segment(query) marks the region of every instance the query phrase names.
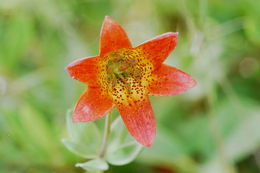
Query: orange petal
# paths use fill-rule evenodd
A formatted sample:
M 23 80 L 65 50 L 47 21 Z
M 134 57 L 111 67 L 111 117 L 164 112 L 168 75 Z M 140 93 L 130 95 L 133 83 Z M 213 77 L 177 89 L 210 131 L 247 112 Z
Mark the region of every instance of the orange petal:
M 73 117 L 73 122 L 86 122 L 95 120 L 100 118 L 107 114 L 113 107 L 113 103 L 111 98 L 106 94 L 102 92 L 100 88 L 95 88 L 89 87 L 83 94 L 80 98 L 74 110 Z
M 123 120 L 127 128 L 130 133 L 137 141 L 143 145 L 148 147 L 151 146 L 156 134 L 156 125 L 153 111 L 150 103 L 148 97 L 147 97 L 141 101 L 137 101 L 129 104 L 121 104 L 117 106 Z
M 150 83 L 149 90 L 149 95 L 160 96 L 167 96 L 176 95 L 186 91 L 196 85 L 196 82 L 191 76 L 184 72 L 178 69 L 177 68 L 162 64 L 162 65 L 158 70 L 154 71 L 154 81 Z
M 106 16 L 103 23 L 101 31 L 100 40 L 100 56 L 102 56 L 107 53 L 111 51 L 123 48 L 131 48 L 131 44 L 126 33 L 123 28 L 112 19 L 110 17 Z
M 141 49 L 148 58 L 149 59 L 150 59 L 153 64 L 155 68 L 159 67 L 162 63 L 167 57 L 170 53 L 176 46 L 178 41 L 178 33 L 169 32 L 164 34 L 163 34 L 156 37 L 136 47 L 137 49 Z
M 98 56 L 94 57 L 89 57 L 77 60 L 68 65 L 66 68 L 72 78 L 93 86 L 97 86 L 98 65 Z

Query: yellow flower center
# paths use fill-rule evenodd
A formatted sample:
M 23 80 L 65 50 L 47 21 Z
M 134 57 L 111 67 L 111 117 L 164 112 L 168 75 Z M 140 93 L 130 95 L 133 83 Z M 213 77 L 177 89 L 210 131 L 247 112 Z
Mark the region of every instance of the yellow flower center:
M 100 85 L 104 89 L 111 95 L 116 104 L 120 105 L 121 104 L 129 104 L 130 107 L 134 102 L 143 100 L 147 94 L 147 87 L 152 77 L 153 66 L 151 62 L 146 58 L 145 58 L 140 50 L 132 49 L 121 49 L 109 53 L 105 55 L 103 61 L 101 70 Z

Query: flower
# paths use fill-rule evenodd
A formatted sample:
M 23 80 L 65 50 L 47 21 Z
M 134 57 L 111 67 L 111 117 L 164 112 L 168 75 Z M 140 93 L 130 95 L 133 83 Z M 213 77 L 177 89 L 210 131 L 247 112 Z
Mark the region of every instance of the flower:
M 73 62 L 66 67 L 71 77 L 88 85 L 87 89 L 81 96 L 75 107 L 73 114 L 73 122 L 86 122 L 98 119 L 109 113 L 115 106 L 119 111 L 122 118 L 130 134 L 140 143 L 145 146 L 150 146 L 152 143 L 156 134 L 156 125 L 154 115 L 148 96 L 172 96 L 183 92 L 193 87 L 196 83 L 192 77 L 177 68 L 162 64 L 169 54 L 175 48 L 178 41 L 178 33 L 169 32 L 156 37 L 136 47 L 132 47 L 126 33 L 122 27 L 109 17 L 105 17 L 102 27 L 100 37 L 100 54 L 96 56 L 84 58 Z

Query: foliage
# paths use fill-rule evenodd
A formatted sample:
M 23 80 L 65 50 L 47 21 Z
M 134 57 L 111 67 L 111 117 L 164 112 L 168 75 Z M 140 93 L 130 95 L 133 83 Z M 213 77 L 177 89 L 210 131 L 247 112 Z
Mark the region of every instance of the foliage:
M 120 23 L 126 30 L 134 45 L 154 36 L 168 31 L 179 32 L 179 43 L 173 54 L 167 59 L 166 63 L 178 67 L 191 74 L 198 81 L 198 85 L 187 93 L 172 97 L 156 98 L 151 98 L 157 121 L 157 136 L 153 146 L 142 151 L 135 162 L 129 165 L 120 167 L 111 166 L 110 172 L 140 172 L 149 173 L 165 171 L 183 173 L 255 173 L 259 172 L 260 120 L 260 94 L 259 90 L 260 82 L 260 31 L 259 14 L 260 2 L 256 0 L 239 0 L 235 1 L 213 0 L 196 0 L 192 1 L 164 0 L 123 1 L 119 0 L 74 0 L 66 1 L 58 0 L 54 1 L 50 0 L 39 1 L 33 0 L 1 0 L 0 5 L 0 160 L 0 172 L 44 172 L 83 172 L 73 164 L 80 162 L 86 162 L 85 158 L 94 158 L 93 154 L 85 150 L 74 141 L 81 140 L 80 132 L 72 135 L 66 131 L 66 113 L 68 109 L 72 108 L 85 86 L 72 80 L 65 71 L 64 67 L 73 60 L 84 56 L 98 54 L 99 39 L 99 31 L 104 16 L 109 15 Z M 94 153 L 101 132 L 96 130 L 95 126 L 103 128 L 103 118 L 91 124 L 75 124 L 80 129 L 91 128 L 91 138 L 82 138 L 87 143 L 92 144 Z M 116 149 L 112 150 L 116 153 L 110 153 L 109 164 L 119 165 L 124 163 L 121 151 Z M 70 150 L 74 152 L 80 152 L 82 157 L 78 156 L 67 150 L 63 143 L 71 146 Z M 115 142 L 109 147 L 114 147 L 119 143 Z M 102 168 L 107 168 L 105 163 Z

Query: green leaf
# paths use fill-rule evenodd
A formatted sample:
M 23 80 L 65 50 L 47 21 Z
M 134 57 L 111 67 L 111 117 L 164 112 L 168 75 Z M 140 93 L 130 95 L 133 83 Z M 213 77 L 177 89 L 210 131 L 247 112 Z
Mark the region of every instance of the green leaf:
M 111 130 L 110 142 L 107 151 L 106 158 L 109 163 L 115 165 L 124 165 L 129 163 L 133 161 L 138 155 L 141 151 L 143 147 L 139 144 L 131 137 L 130 136 L 123 123 L 121 117 L 119 117 L 113 122 Z
M 92 159 L 96 157 L 96 152 L 91 149 L 90 148 L 83 144 L 79 144 L 67 139 L 62 139 L 63 144 L 67 147 L 67 149 L 71 151 L 73 153 L 80 156 L 88 159 Z
M 77 162 L 76 167 L 80 167 L 88 171 L 103 170 L 103 171 L 108 170 L 109 166 L 106 161 L 105 161 L 101 159 L 95 159 L 84 163 L 78 163 Z
M 93 158 L 96 154 L 98 151 L 101 144 L 101 135 L 99 130 L 94 122 L 80 123 L 73 123 L 71 117 L 71 112 L 70 109 L 67 113 L 66 122 L 67 122 L 67 126 L 69 137 L 69 139 L 62 139 L 62 141 L 67 148 L 74 153 L 85 158 Z
M 125 141 L 128 134 L 127 130 L 125 129 L 124 125 L 120 116 L 114 120 L 111 126 L 110 140 L 108 149 L 109 151 L 114 150 L 115 150 Z
M 106 158 L 109 163 L 113 165 L 124 165 L 129 163 L 133 161 L 138 155 L 141 151 L 143 147 L 139 144 L 133 141 L 133 143 L 126 144 L 121 147 L 118 148 L 118 149 L 108 153 Z

